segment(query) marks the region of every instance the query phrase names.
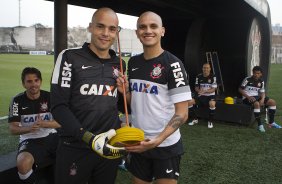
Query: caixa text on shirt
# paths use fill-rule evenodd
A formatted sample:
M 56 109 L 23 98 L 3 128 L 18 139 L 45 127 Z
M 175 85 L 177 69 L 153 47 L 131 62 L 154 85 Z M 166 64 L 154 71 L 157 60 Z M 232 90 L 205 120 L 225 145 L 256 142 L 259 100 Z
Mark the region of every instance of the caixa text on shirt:
M 107 85 L 87 84 L 83 84 L 80 88 L 80 93 L 83 95 L 93 95 L 110 96 L 117 97 L 117 88 L 114 86 Z
M 40 120 L 44 121 L 48 121 L 52 120 L 52 116 L 51 113 L 47 112 L 49 113 L 32 114 L 26 115 L 22 115 L 21 117 L 21 121 L 23 126 L 30 126 L 36 122 Z
M 247 86 L 246 89 L 248 91 L 252 91 L 257 92 L 262 88 L 253 87 Z
M 149 83 L 145 83 L 139 82 L 141 83 L 135 82 L 131 83 L 130 82 L 130 86 L 132 91 L 146 93 L 158 95 L 158 87 L 155 85 Z

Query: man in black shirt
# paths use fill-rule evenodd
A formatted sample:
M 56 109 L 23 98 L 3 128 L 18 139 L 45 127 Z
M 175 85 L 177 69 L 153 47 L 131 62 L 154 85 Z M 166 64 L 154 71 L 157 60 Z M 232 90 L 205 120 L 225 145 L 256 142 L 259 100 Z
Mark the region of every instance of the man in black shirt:
M 120 69 L 119 60 L 114 51 L 109 49 L 116 39 L 119 30 L 118 23 L 118 18 L 115 12 L 109 8 L 101 8 L 94 13 L 88 29 L 91 34 L 91 42 L 85 44 L 80 48 L 65 50 L 61 52 L 57 59 L 52 78 L 51 95 L 52 112 L 55 118 L 62 126 L 61 138 L 58 148 L 57 155 L 56 184 L 83 184 L 87 183 L 108 184 L 113 184 L 116 178 L 118 165 L 120 162 L 120 157 L 125 153 L 124 149 L 112 147 L 107 144 L 108 140 L 116 134 L 114 130 L 120 127 L 117 105 L 118 97 L 116 85 L 116 78 Z
M 255 118 L 258 123 L 258 130 L 261 132 L 265 132 L 265 130 L 260 117 L 260 110 L 261 106 L 265 106 L 268 108 L 269 122 L 269 128 L 282 128 L 281 126 L 274 122 L 274 117 L 276 110 L 276 104 L 275 100 L 271 99 L 265 95 L 265 84 L 262 78 L 263 72 L 261 67 L 257 66 L 255 66 L 252 71 L 253 75 L 249 77 L 246 77 L 241 84 L 239 91 L 242 94 L 243 98 L 243 103 L 247 104 L 248 105 L 252 105 L 254 108 L 254 114 Z
M 20 142 L 18 147 L 17 162 L 18 173 L 20 180 L 24 183 L 35 183 L 35 177 L 34 170 L 39 166 L 47 159 L 55 159 L 55 155 L 58 141 L 58 137 L 55 128 L 59 128 L 61 126 L 55 121 L 54 121 L 50 112 L 50 96 L 49 92 L 41 90 L 40 89 L 42 82 L 41 73 L 38 69 L 31 67 L 25 67 L 22 72 L 22 84 L 26 91 L 15 96 L 12 100 L 9 111 L 9 128 L 12 134 L 16 135 L 20 135 Z

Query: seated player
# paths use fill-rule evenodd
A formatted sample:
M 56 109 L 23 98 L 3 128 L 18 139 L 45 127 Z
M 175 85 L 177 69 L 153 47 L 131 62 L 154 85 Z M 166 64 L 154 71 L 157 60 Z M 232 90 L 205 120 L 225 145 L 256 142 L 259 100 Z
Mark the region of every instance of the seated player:
M 9 128 L 12 134 L 16 135 L 20 135 L 20 142 L 18 147 L 17 162 L 18 174 L 22 183 L 35 183 L 36 178 L 34 172 L 37 166 L 44 162 L 46 159 L 55 158 L 58 141 L 57 131 L 55 129 L 61 126 L 55 121 L 54 121 L 50 112 L 50 93 L 46 91 L 40 90 L 42 82 L 41 73 L 38 69 L 30 67 L 26 67 L 22 72 L 21 78 L 23 87 L 26 89 L 25 92 L 19 94 L 13 98 L 10 106 L 9 123 Z
M 265 84 L 262 78 L 263 74 L 262 68 L 258 66 L 255 66 L 252 71 L 253 75 L 244 79 L 239 89 L 239 93 L 242 95 L 243 99 L 243 103 L 248 105 L 252 105 L 254 109 L 254 115 L 256 120 L 258 124 L 258 130 L 261 132 L 265 132 L 264 126 L 263 125 L 261 121 L 260 113 L 260 109 L 263 105 L 264 106 L 268 108 L 269 124 L 269 128 L 282 128 L 281 126 L 274 122 L 274 118 L 276 110 L 276 104 L 275 100 L 271 99 L 265 95 L 265 90 L 264 88 Z
M 204 63 L 202 69 L 203 73 L 199 74 L 196 78 L 195 85 L 195 90 L 197 93 L 197 100 L 196 100 L 199 106 L 209 107 L 208 127 L 209 128 L 213 128 L 213 122 L 216 106 L 215 96 L 215 92 L 217 88 L 216 76 L 211 73 L 211 67 L 209 63 Z M 189 103 L 189 111 L 195 112 L 192 106 L 191 108 L 191 104 L 195 104 L 195 102 L 191 101 Z M 195 118 L 192 122 L 188 123 L 189 125 L 193 125 L 199 121 Z

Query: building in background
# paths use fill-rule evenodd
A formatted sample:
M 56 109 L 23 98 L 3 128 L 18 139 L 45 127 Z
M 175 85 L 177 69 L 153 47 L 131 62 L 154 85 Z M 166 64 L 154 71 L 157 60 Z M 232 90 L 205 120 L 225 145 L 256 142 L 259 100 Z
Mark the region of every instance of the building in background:
M 54 49 L 54 32 L 53 28 L 47 28 L 38 23 L 33 26 L 29 27 L 18 27 L 4 28 L 0 28 L 0 53 L 30 53 L 30 51 L 40 51 L 40 53 L 52 53 Z M 135 30 L 126 29 L 122 29 L 120 33 L 121 51 L 123 56 L 130 56 L 138 54 L 142 52 L 142 45 L 139 41 L 135 33 Z M 85 42 L 90 42 L 90 34 L 87 30 L 87 28 L 80 27 L 68 28 L 68 48 L 72 48 L 79 47 Z M 117 42 L 113 46 L 114 51 L 118 51 Z
M 53 29 L 51 28 L 46 28 L 36 25 L 35 26 L 29 27 L 24 27 L 4 28 L 0 28 L 0 52 L 27 52 L 32 50 L 41 51 L 52 51 L 53 49 L 53 42 L 54 38 L 53 33 Z
M 279 25 L 281 24 L 276 24 L 276 25 L 272 27 L 272 51 L 271 62 L 274 63 L 282 63 L 282 26 Z

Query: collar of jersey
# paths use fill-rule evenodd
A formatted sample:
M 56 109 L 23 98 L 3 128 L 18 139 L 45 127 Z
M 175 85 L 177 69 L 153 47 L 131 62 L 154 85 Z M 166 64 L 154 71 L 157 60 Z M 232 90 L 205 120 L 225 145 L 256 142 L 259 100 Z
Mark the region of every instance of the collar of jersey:
M 110 48 L 109 53 L 111 57 L 112 58 L 107 59 L 103 59 L 98 57 L 89 47 L 89 45 L 90 43 L 85 42 L 83 46 L 83 48 L 87 50 L 91 55 L 100 60 L 108 60 L 113 58 L 117 56 L 116 55 L 115 51 L 111 49 Z

